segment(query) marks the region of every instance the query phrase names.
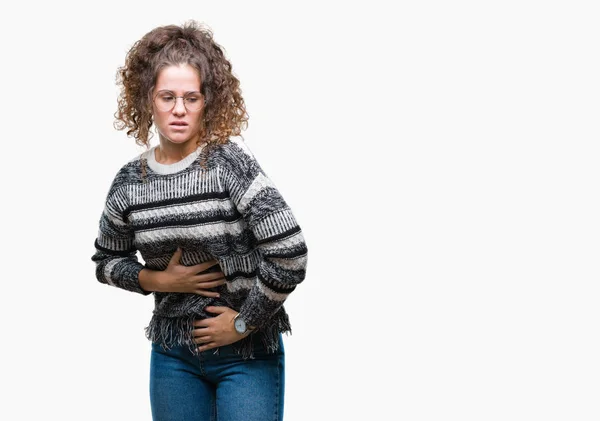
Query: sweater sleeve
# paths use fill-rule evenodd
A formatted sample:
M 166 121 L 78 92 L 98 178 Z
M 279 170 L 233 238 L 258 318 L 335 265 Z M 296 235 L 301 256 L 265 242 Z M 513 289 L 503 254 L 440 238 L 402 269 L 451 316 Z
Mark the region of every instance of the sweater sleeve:
M 257 271 L 257 280 L 240 310 L 240 316 L 251 326 L 258 328 L 280 309 L 288 296 L 305 277 L 307 264 L 307 249 L 302 232 L 291 210 L 277 189 L 261 168 L 247 146 L 239 141 L 231 144 L 232 160 L 225 170 L 226 185 L 237 209 L 243 217 L 257 241 L 260 259 Z
M 148 296 L 151 292 L 143 290 L 139 284 L 139 272 L 145 267 L 138 260 L 133 239 L 133 232 L 126 219 L 127 201 L 123 190 L 116 187 L 114 181 L 107 197 L 104 209 L 100 218 L 98 235 L 95 242 L 95 252 L 91 259 L 96 265 L 96 277 L 99 282 Z

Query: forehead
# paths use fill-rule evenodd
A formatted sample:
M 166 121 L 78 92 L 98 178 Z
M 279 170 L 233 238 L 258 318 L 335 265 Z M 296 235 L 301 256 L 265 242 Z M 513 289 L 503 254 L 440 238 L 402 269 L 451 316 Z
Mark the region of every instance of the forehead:
M 168 90 L 176 92 L 179 91 L 195 91 L 200 90 L 201 82 L 199 72 L 191 66 L 187 64 L 182 64 L 180 65 L 173 65 L 165 67 L 159 72 L 156 84 L 155 90 Z

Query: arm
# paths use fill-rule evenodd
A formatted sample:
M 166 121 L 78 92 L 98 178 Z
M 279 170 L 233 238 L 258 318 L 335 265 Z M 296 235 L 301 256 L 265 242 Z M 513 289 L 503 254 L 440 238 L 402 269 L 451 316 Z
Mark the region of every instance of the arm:
M 122 190 L 115 188 L 113 181 L 101 218 L 100 217 L 98 236 L 95 242 L 96 251 L 91 259 L 96 263 L 96 277 L 99 282 L 148 296 L 152 292 L 142 289 L 139 280 L 140 271 L 145 268 L 138 260 L 133 239 L 133 233 L 124 216 L 127 205 L 127 201 Z
M 252 154 L 245 145 L 231 142 L 232 163 L 224 171 L 224 180 L 237 209 L 243 216 L 249 228 L 256 239 L 261 258 L 257 272 L 258 281 L 253 287 L 240 310 L 240 315 L 249 326 L 258 328 L 280 309 L 287 297 L 305 277 L 307 262 L 307 249 L 302 232 L 286 202 L 271 181 L 262 170 Z

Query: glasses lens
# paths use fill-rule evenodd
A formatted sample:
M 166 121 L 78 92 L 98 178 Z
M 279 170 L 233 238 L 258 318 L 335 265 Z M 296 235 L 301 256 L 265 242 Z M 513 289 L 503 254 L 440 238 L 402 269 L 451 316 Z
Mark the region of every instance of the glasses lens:
M 176 98 L 172 93 L 166 92 L 160 92 L 155 98 L 155 104 L 157 108 L 161 111 L 170 111 L 174 106 Z
M 184 100 L 186 108 L 190 111 L 198 111 L 202 108 L 203 104 L 203 97 L 199 94 L 192 94 L 185 96 Z
M 164 112 L 171 111 L 174 107 L 178 98 L 172 92 L 166 91 L 160 91 L 156 96 L 154 100 L 155 105 L 159 110 Z M 202 108 L 204 104 L 204 100 L 203 96 L 199 93 L 191 93 L 182 98 L 187 111 L 198 111 Z

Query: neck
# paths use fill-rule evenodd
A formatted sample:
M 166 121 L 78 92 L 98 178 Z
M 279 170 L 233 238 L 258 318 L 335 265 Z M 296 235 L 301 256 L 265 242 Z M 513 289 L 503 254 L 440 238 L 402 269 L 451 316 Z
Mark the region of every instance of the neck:
M 155 158 L 158 163 L 165 164 L 172 164 L 180 161 L 197 149 L 197 137 L 180 144 L 174 143 L 160 135 L 160 143 L 156 150 Z

